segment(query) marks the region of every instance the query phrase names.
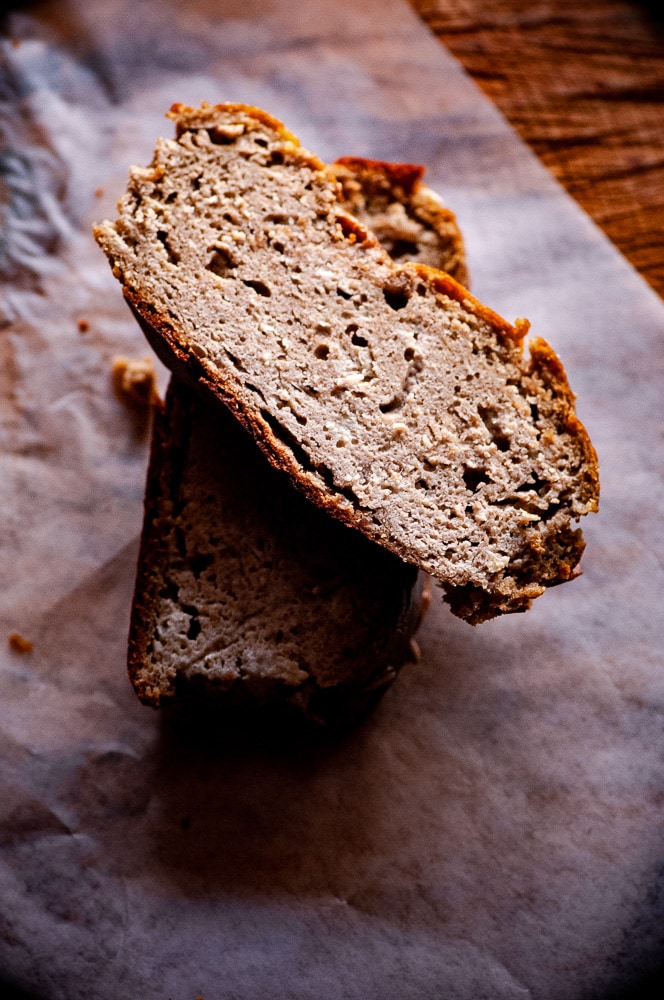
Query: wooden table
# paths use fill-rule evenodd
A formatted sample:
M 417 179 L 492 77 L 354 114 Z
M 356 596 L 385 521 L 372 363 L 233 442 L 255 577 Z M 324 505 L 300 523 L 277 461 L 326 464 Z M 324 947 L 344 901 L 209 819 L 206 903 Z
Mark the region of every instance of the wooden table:
M 410 0 L 413 6 L 556 177 L 660 295 L 664 297 L 664 21 L 657 4 L 610 0 L 588 0 L 575 4 L 557 0 Z

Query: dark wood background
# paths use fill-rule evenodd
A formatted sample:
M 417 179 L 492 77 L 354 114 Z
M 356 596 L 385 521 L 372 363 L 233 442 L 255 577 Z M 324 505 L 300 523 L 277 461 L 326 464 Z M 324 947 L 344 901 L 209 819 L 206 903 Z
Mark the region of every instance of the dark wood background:
M 556 177 L 659 294 L 664 298 L 664 17 L 659 4 L 621 0 L 409 0 L 416 11 L 454 55 Z

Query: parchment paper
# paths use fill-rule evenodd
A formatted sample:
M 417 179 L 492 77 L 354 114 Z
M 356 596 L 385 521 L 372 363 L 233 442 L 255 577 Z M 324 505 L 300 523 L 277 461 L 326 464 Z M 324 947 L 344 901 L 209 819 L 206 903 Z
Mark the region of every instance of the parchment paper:
M 536 161 L 402 0 L 267 0 L 122 3 L 118 0 L 16 5 L 7 16 L 2 48 L 2 314 L 0 334 L 1 500 L 0 691 L 0 968 L 9 979 L 47 1000 L 282 998 L 561 1000 L 630 996 L 662 970 L 664 913 L 663 412 L 664 306 Z M 150 354 L 90 233 L 91 222 L 112 215 L 131 163 L 148 163 L 156 135 L 172 133 L 164 113 L 174 100 L 195 104 L 205 99 L 255 102 L 278 116 L 323 158 L 350 153 L 424 163 L 429 181 L 456 211 L 467 240 L 474 292 L 509 319 L 525 315 L 562 356 L 602 464 L 602 511 L 587 523 L 583 578 L 542 596 L 528 613 L 472 628 L 453 618 L 438 598 L 421 634 L 422 661 L 407 669 L 366 724 L 338 744 L 301 747 L 256 738 L 213 740 L 169 725 L 136 701 L 125 675 L 125 649 L 148 441 L 109 387 L 112 356 Z M 6 643 L 12 631 L 33 642 L 33 652 L 18 653 Z

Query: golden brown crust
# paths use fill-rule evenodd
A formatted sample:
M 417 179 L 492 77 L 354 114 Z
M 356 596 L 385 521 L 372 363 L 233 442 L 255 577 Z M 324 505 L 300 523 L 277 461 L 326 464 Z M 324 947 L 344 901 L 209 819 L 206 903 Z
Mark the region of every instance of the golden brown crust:
M 528 332 L 529 324 L 527 320 L 520 320 L 515 324 L 510 323 L 474 297 L 465 286 L 461 284 L 450 275 L 425 265 L 419 264 L 407 264 L 403 266 L 413 268 L 422 279 L 426 280 L 437 293 L 457 302 L 466 307 L 507 337 L 516 343 L 521 343 Z
M 226 102 L 215 105 L 211 105 L 203 101 L 200 106 L 196 109 L 178 102 L 173 104 L 166 116 L 175 122 L 177 137 L 191 127 L 205 127 L 215 117 L 218 112 L 238 112 L 277 132 L 286 141 L 292 143 L 294 147 L 301 147 L 299 139 L 280 120 L 261 109 L 255 106 L 234 102 Z M 318 163 L 321 170 L 326 166 L 316 157 L 311 158 Z
M 369 173 L 374 173 L 383 175 L 390 186 L 401 190 L 406 198 L 411 197 L 415 190 L 419 185 L 426 171 L 423 166 L 414 164 L 398 163 L 354 156 L 342 156 L 335 161 L 335 165 L 346 167 L 355 175 Z
M 533 370 L 537 371 L 544 382 L 550 384 L 553 394 L 559 402 L 559 417 L 562 427 L 579 442 L 583 451 L 583 468 L 585 491 L 587 496 L 594 498 L 589 510 L 596 512 L 599 508 L 599 460 L 586 428 L 579 419 L 575 410 L 576 397 L 570 387 L 567 375 L 560 359 L 547 342 L 541 338 L 535 338 L 529 342 L 531 363 Z
M 434 258 L 425 262 L 449 273 L 462 285 L 468 285 L 469 279 L 464 242 L 454 214 L 423 182 L 425 167 L 416 164 L 399 163 L 354 156 L 345 156 L 337 159 L 331 166 L 332 173 L 339 183 L 345 200 L 351 212 L 362 213 L 369 218 L 371 228 L 386 226 L 385 236 L 389 242 L 391 232 L 396 244 L 402 246 L 386 246 L 391 255 L 405 260 L 417 254 L 426 253 Z M 419 223 L 423 233 L 436 234 L 440 243 L 433 247 L 421 242 L 416 228 Z M 395 226 L 394 219 L 390 219 L 390 209 L 398 205 L 403 214 L 400 225 Z
M 337 213 L 336 218 L 339 224 L 343 237 L 351 243 L 355 243 L 369 247 L 376 247 L 380 246 L 379 242 L 372 232 L 357 219 L 345 211 L 340 209 Z

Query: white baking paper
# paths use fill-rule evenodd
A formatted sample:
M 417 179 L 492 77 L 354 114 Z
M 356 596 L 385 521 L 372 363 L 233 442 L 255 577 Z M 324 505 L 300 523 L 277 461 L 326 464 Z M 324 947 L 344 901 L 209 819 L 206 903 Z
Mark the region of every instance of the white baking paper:
M 664 530 L 664 305 L 555 183 L 403 0 L 124 2 L 91 0 L 11 6 L 2 41 L 2 125 L 0 379 L 0 568 L 0 973 L 43 1000 L 196 1000 L 309 1000 L 587 1000 L 630 995 L 662 969 L 664 911 Z M 125 676 L 125 648 L 147 457 L 148 433 L 111 391 L 111 359 L 150 353 L 90 232 L 91 222 L 112 216 L 131 163 L 148 163 L 156 135 L 172 133 L 164 114 L 174 100 L 197 105 L 201 100 L 254 102 L 279 117 L 323 158 L 354 154 L 425 164 L 429 182 L 456 211 L 467 241 L 474 293 L 509 319 L 525 315 L 562 356 L 602 464 L 602 510 L 587 520 L 583 578 L 543 595 L 528 613 L 473 628 L 453 618 L 438 598 L 421 633 L 422 661 L 406 670 L 365 725 L 333 745 L 285 745 L 253 735 L 215 738 L 182 730 L 138 703 Z M 11 632 L 33 643 L 31 653 L 9 648 Z

